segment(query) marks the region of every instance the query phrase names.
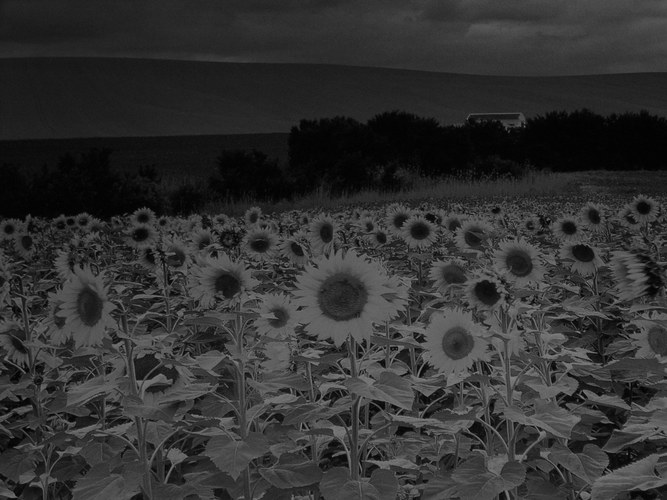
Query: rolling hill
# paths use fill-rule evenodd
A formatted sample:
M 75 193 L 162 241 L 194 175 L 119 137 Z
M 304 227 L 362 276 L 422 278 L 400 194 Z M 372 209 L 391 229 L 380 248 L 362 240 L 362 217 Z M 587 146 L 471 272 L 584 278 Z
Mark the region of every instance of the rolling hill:
M 286 133 L 301 120 L 344 115 L 364 121 L 381 112 L 397 109 L 436 119 L 444 124 L 461 123 L 470 112 L 521 111 L 528 117 L 554 110 L 572 110 L 585 107 L 601 114 L 645 109 L 654 114 L 667 115 L 667 73 L 651 73 L 550 77 L 509 77 L 454 74 L 378 68 L 299 64 L 253 64 L 134 59 L 92 58 L 17 58 L 0 60 L 0 140 L 209 135 L 233 134 Z

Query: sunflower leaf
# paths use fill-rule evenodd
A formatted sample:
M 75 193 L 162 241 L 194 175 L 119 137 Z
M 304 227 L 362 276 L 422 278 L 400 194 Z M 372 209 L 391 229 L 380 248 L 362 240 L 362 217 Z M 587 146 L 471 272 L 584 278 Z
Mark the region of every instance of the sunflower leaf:
M 233 439 L 228 436 L 215 436 L 208 442 L 204 455 L 209 457 L 220 471 L 228 473 L 235 481 L 248 464 L 254 459 L 262 456 L 269 451 L 268 442 L 266 438 L 260 434 L 252 433 L 244 440 L 237 440 Z
M 411 410 L 414 398 L 414 394 L 408 380 L 402 378 L 391 372 L 385 371 L 381 375 L 379 380 L 372 384 L 356 377 L 347 380 L 343 383 L 352 393 L 370 400 L 386 402 L 407 410 Z
M 550 450 L 549 459 L 553 462 L 562 466 L 573 474 L 590 484 L 600 477 L 607 466 L 609 462 L 607 454 L 598 447 L 591 444 L 586 444 L 583 449 L 582 453 L 574 453 L 565 446 L 557 442 Z
M 660 487 L 667 484 L 667 477 L 661 477 L 656 475 L 655 470 L 659 459 L 661 455 L 657 454 L 653 454 L 629 465 L 615 470 L 608 474 L 597 479 L 593 485 L 591 500 L 607 500 L 615 498 L 618 494 L 628 492 L 637 489 L 644 491 L 651 489 Z

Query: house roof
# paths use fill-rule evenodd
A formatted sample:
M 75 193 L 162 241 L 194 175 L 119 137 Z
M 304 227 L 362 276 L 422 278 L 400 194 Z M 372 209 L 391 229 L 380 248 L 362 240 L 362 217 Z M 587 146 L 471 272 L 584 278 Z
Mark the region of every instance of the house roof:
M 472 113 L 468 115 L 467 119 L 469 120 L 473 119 L 482 120 L 520 120 L 525 118 L 521 112 L 514 112 L 510 113 Z

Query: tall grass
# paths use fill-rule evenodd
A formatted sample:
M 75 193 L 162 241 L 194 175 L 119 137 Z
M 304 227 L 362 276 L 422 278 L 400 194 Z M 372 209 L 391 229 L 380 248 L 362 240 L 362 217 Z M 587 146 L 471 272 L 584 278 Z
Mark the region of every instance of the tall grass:
M 424 178 L 413 179 L 409 188 L 396 191 L 387 191 L 368 189 L 353 193 L 345 193 L 341 195 L 332 195 L 324 186 L 307 195 L 290 200 L 282 200 L 278 202 L 264 202 L 248 198 L 237 200 L 217 200 L 208 204 L 204 211 L 211 214 L 224 213 L 230 215 L 242 215 L 250 206 L 259 206 L 266 213 L 294 210 L 318 209 L 334 210 L 350 205 L 367 207 L 395 202 L 415 202 L 446 199 L 454 201 L 476 198 L 491 199 L 495 197 L 528 197 L 553 196 L 565 193 L 572 181 L 566 176 L 556 173 L 532 172 L 519 179 L 479 180 L 466 180 L 451 178 L 435 181 Z

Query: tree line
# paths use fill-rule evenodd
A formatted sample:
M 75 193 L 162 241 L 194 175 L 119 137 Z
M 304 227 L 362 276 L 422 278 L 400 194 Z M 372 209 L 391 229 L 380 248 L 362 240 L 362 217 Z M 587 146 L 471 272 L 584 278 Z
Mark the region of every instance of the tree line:
M 110 150 L 94 150 L 81 154 L 68 154 L 60 158 L 55 166 L 30 177 L 10 165 L 2 166 L 3 181 L 0 188 L 0 216 L 16 216 L 28 213 L 48 216 L 85 211 L 102 217 L 129 212 L 140 206 L 148 206 L 162 212 L 185 213 L 196 211 L 213 198 L 269 200 L 287 199 L 323 188 L 335 195 L 367 188 L 394 190 L 404 187 L 406 180 L 415 177 L 440 178 L 451 176 L 474 178 L 520 177 L 532 169 L 558 171 L 596 170 L 653 170 L 667 168 L 667 119 L 644 111 L 603 116 L 586 109 L 571 112 L 554 111 L 528 119 L 523 128 L 506 129 L 498 122 L 467 123 L 460 125 L 442 125 L 436 120 L 401 111 L 391 111 L 376 115 L 365 123 L 343 116 L 301 121 L 289 131 L 288 161 L 281 164 L 260 151 L 226 150 L 221 152 L 206 188 L 186 184 L 166 194 L 160 187 L 159 167 L 145 167 L 133 174 L 120 174 L 112 167 Z

